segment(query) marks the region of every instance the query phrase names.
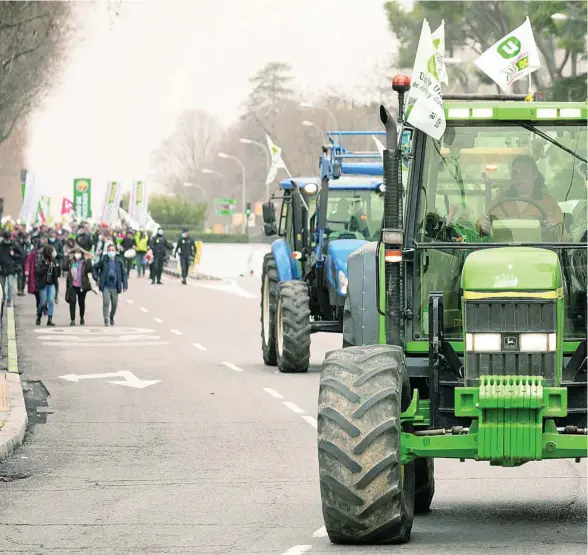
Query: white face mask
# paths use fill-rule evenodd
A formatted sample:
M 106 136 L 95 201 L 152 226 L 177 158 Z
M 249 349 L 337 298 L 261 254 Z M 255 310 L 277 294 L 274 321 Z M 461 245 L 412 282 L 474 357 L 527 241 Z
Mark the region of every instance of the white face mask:
M 74 258 L 77 260 L 81 259 L 82 256 L 81 253 L 74 253 Z
M 110 259 L 112 259 L 116 256 L 116 252 L 114 251 L 108 251 L 107 254 Z

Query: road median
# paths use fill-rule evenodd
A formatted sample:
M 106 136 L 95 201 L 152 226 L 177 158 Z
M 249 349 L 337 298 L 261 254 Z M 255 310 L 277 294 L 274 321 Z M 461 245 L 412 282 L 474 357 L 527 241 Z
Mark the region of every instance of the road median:
M 6 333 L 2 340 L 3 344 L 4 364 L 0 373 L 0 460 L 9 456 L 21 445 L 24 440 L 28 422 L 27 414 L 19 371 L 14 310 L 13 306 L 4 310 L 6 320 L 5 324 Z

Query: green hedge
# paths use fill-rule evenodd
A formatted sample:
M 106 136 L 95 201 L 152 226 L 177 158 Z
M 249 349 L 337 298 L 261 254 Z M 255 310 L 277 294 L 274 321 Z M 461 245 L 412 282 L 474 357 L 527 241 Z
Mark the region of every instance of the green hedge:
M 196 240 L 201 240 L 205 243 L 248 243 L 249 239 L 248 235 L 242 234 L 216 234 L 190 230 L 190 236 Z M 164 233 L 168 240 L 175 241 L 180 237 L 183 230 L 183 228 L 168 228 L 163 225 Z

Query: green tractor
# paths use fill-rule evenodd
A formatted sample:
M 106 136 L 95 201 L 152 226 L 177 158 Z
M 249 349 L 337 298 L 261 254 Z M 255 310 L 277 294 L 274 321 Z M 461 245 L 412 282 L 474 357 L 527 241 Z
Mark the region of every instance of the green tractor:
M 348 264 L 352 346 L 329 353 L 323 362 L 318 405 L 318 454 L 323 515 L 329 539 L 336 544 L 384 544 L 409 542 L 414 514 L 428 512 L 434 495 L 434 458 L 484 461 L 496 466 L 515 467 L 534 460 L 587 458 L 586 281 L 587 224 L 586 213 L 586 104 L 526 101 L 524 96 L 445 95 L 444 99 L 447 128 L 440 142 L 415 129 L 413 133 L 407 184 L 402 182 L 396 123 L 383 106 L 380 115 L 386 129 L 384 221 L 378 248 L 363 247 L 351 255 Z M 401 99 L 399 114 L 402 121 L 402 98 L 408 87 L 396 86 Z

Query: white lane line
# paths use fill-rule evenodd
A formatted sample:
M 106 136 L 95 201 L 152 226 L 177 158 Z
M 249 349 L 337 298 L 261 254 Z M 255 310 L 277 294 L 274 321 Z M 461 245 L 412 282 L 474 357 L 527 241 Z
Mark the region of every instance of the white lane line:
M 170 329 L 170 331 L 176 335 L 182 335 L 184 334 L 180 331 L 176 329 Z
M 302 419 L 306 421 L 308 423 L 314 428 L 317 429 L 317 421 L 314 417 L 306 415 L 301 417 L 303 418 Z
M 283 404 L 286 406 L 295 413 L 300 414 L 304 413 L 305 411 L 299 407 L 294 403 L 289 401 L 283 401 Z
M 155 317 L 157 318 L 154 318 L 154 321 L 161 324 L 162 322 L 163 324 L 163 320 L 159 318 Z
M 134 304 L 134 301 L 129 299 L 126 299 L 126 302 L 129 304 Z
M 263 388 L 264 391 L 273 397 L 279 399 L 283 399 L 284 397 L 279 393 L 273 389 L 271 388 Z
M 140 307 L 140 310 L 145 313 L 149 312 L 148 311 L 148 309 L 144 307 Z
M 297 545 L 292 547 L 285 551 L 282 555 L 300 555 L 312 549 L 312 545 Z
M 202 345 L 198 343 L 193 343 L 193 346 L 202 351 L 206 351 L 208 349 Z
M 323 526 L 317 530 L 313 533 L 313 537 L 317 538 L 326 537 L 328 536 L 325 525 Z
M 243 369 L 235 365 L 230 362 L 225 361 L 221 363 L 231 369 L 237 372 L 242 372 L 243 370 Z

